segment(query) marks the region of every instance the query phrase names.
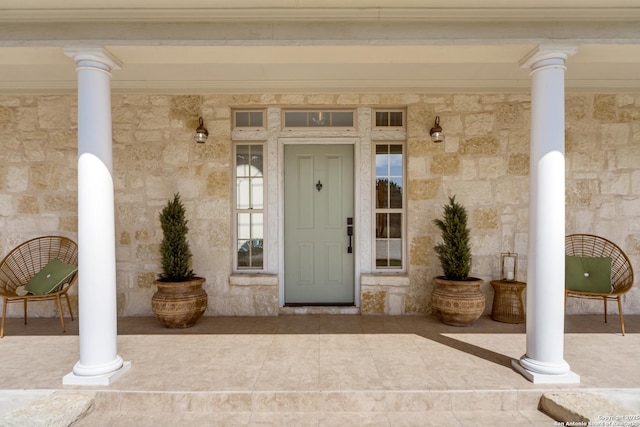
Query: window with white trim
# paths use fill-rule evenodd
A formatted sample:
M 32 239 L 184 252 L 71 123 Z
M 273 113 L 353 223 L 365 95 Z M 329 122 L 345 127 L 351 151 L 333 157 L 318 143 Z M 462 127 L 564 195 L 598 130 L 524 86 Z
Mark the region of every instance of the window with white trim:
M 264 153 L 265 147 L 263 143 L 248 144 L 239 142 L 235 147 L 235 166 L 234 170 L 235 190 L 234 218 L 235 226 L 235 241 L 236 245 L 235 258 L 235 265 L 237 270 L 261 270 L 265 268 L 263 251 L 264 245 L 265 215 L 265 164 Z
M 405 182 L 404 151 L 404 143 L 377 143 L 375 147 L 375 225 L 374 235 L 375 239 L 375 263 L 376 269 L 385 270 L 403 269 L 406 261 L 404 252 L 405 242 L 405 201 L 404 186 Z

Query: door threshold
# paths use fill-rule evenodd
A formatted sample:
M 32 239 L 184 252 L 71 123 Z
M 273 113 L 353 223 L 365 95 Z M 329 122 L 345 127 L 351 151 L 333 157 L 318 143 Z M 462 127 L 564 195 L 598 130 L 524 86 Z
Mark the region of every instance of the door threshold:
M 355 307 L 354 303 L 285 303 L 285 307 Z
M 344 305 L 317 305 L 319 304 L 310 305 L 306 304 L 296 305 L 287 304 L 285 307 L 281 307 L 279 311 L 280 315 L 316 314 L 333 314 L 337 315 L 356 314 L 360 314 L 360 309 L 352 304 Z

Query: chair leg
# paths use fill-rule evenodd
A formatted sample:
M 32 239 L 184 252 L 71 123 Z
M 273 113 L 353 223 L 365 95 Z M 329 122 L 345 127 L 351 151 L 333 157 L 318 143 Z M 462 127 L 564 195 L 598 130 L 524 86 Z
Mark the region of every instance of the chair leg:
M 24 324 L 27 325 L 27 298 L 25 298 L 23 299 L 24 311 Z
M 67 293 L 63 294 L 65 295 L 68 307 L 70 314 L 71 320 L 73 321 L 75 320 L 74 317 L 72 310 L 71 303 L 70 304 L 70 299 Z
M 623 337 L 625 334 L 624 322 L 623 313 L 622 303 L 621 296 L 619 296 L 617 298 L 619 312 L 620 322 L 620 324 Z
M 56 298 L 58 308 L 60 316 L 61 324 L 63 332 L 63 333 L 66 332 L 64 320 L 64 314 L 63 316 L 62 306 L 60 298 L 60 295 L 57 295 Z
M 607 323 L 607 298 L 605 297 L 603 297 L 604 307 L 604 322 Z
M 1 324 L 0 329 L 0 338 L 4 337 L 4 330 L 6 314 L 7 304 L 7 299 L 5 298 L 3 298 L 3 308 Z

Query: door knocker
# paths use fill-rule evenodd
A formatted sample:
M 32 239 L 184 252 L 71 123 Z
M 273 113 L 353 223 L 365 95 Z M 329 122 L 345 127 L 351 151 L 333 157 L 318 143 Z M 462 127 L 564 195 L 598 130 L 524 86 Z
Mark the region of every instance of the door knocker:
M 323 186 L 321 182 L 320 183 L 320 179 L 315 186 L 318 192 L 320 192 Z

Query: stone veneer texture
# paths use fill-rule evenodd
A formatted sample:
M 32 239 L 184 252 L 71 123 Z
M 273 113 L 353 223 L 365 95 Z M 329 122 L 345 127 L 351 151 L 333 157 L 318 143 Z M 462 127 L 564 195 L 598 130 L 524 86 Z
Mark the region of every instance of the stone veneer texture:
M 174 192 L 180 192 L 187 209 L 194 271 L 205 278 L 210 303 L 206 315 L 277 315 L 278 282 L 268 277 L 252 287 L 241 280 L 231 280 L 231 174 L 232 170 L 231 117 L 232 108 L 303 107 L 333 108 L 391 106 L 407 110 L 408 285 L 394 288 L 362 286 L 363 312 L 375 314 L 417 314 L 429 312 L 432 277 L 441 273 L 432 248 L 439 236 L 431 220 L 440 215 L 449 195 L 453 195 L 468 208 L 473 248 L 473 275 L 489 280 L 500 275 L 500 252 L 514 251 L 519 254 L 518 280 L 526 280 L 527 254 L 530 97 L 525 94 L 453 94 L 431 95 L 409 94 L 272 94 L 185 96 L 155 95 L 112 95 L 118 314 L 124 316 L 151 315 L 150 300 L 159 266 L 158 250 L 161 234 L 157 214 Z M 0 254 L 4 254 L 21 242 L 38 235 L 61 234 L 77 238 L 77 104 L 75 95 L 56 96 L 0 96 Z M 566 97 L 566 231 L 601 235 L 621 245 L 636 268 L 640 270 L 640 95 L 577 94 Z M 600 302 L 569 300 L 568 313 L 600 313 L 603 307 Z M 637 285 L 624 300 L 625 313 L 640 314 L 640 290 Z M 447 139 L 441 144 L 431 143 L 427 132 L 438 114 Z M 211 136 L 206 144 L 195 144 L 192 135 L 202 114 Z M 31 304 L 29 316 L 55 316 L 54 304 Z M 490 308 L 493 291 L 487 282 L 483 288 Z M 21 316 L 21 307 L 10 307 L 10 316 Z M 392 308 L 387 307 L 389 294 L 393 296 Z

